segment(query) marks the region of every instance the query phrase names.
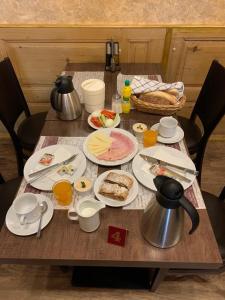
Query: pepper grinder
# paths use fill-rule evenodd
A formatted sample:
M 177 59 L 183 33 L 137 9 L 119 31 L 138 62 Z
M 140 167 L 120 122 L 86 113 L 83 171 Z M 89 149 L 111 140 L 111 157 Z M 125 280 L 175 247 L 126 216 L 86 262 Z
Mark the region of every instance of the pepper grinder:
M 111 63 L 112 51 L 111 42 L 108 41 L 106 44 L 106 59 L 105 70 L 107 71 L 111 69 Z

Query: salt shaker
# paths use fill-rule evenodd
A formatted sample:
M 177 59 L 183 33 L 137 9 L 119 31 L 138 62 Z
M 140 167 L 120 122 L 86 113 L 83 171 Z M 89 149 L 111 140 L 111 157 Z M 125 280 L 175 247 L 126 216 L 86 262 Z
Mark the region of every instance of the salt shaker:
M 112 100 L 112 110 L 115 112 L 121 114 L 119 113 L 123 113 L 122 112 L 121 97 L 119 93 L 117 91 L 114 95 L 113 93 Z

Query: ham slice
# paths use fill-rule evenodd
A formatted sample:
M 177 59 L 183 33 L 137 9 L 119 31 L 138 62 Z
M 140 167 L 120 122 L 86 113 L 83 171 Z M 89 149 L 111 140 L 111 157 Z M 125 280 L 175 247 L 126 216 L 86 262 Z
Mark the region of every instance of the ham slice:
M 134 145 L 130 138 L 123 134 L 115 131 L 112 131 L 110 135 L 111 136 L 113 140 L 111 145 L 107 152 L 104 153 L 96 157 L 100 160 L 107 160 L 109 161 L 120 160 L 124 158 L 130 154 L 134 149 Z

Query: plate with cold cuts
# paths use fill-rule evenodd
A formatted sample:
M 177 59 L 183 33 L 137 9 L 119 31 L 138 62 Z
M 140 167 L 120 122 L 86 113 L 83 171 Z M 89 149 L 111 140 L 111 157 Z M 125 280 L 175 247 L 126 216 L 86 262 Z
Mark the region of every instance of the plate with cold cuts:
M 122 129 L 112 128 L 103 128 L 105 129 L 100 129 L 90 134 L 86 139 L 83 145 L 83 150 L 87 158 L 93 162 L 100 165 L 109 166 L 114 166 L 123 164 L 128 162 L 134 157 L 138 150 L 138 143 L 136 138 L 132 134 L 127 131 Z

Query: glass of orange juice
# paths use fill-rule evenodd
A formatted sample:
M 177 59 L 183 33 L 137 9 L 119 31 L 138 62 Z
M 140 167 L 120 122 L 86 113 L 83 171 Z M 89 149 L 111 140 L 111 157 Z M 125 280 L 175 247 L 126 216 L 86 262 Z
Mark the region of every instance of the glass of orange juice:
M 156 144 L 157 140 L 158 131 L 150 130 L 148 130 L 144 132 L 143 137 L 143 141 L 144 147 L 148 147 L 153 146 Z
M 55 183 L 52 190 L 55 198 L 57 200 L 58 204 L 65 206 L 69 205 L 72 201 L 73 195 L 73 186 L 70 181 L 66 180 L 60 180 Z

